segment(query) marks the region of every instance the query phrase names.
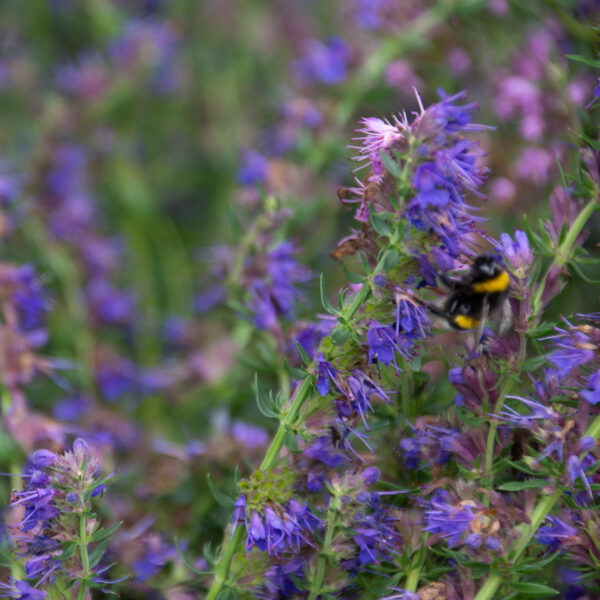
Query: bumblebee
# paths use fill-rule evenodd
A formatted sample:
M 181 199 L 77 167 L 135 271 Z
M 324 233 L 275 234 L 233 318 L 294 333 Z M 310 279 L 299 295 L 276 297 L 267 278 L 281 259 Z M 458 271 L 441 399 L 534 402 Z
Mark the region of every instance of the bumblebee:
M 455 281 L 442 274 L 439 278 L 450 293 L 444 304 L 440 307 L 428 304 L 429 311 L 446 320 L 450 327 L 457 330 L 478 330 L 480 340 L 484 324 L 490 314 L 506 304 L 509 289 L 510 279 L 509 274 L 495 257 L 489 254 L 481 254 L 474 259 L 469 270 L 462 279 Z

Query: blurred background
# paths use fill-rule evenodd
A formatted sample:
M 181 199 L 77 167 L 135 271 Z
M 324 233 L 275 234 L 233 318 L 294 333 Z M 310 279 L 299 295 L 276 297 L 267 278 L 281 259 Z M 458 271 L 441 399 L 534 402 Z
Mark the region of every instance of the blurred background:
M 231 509 L 218 504 L 205 479 L 209 471 L 217 489 L 232 492 L 236 466 L 243 475 L 261 461 L 273 426 L 256 408 L 253 385 L 256 372 L 264 390 L 289 385 L 281 375 L 282 358 L 298 363 L 297 340 L 309 351 L 318 325 L 320 272 L 332 294 L 346 280 L 334 248 L 353 228 L 353 212 L 339 202 L 338 188 L 355 184 L 352 142 L 361 117 L 388 118 L 419 109 L 416 89 L 425 105 L 437 101 L 440 87 L 449 94 L 468 89 L 468 102 L 479 102 L 478 122 L 494 127 L 478 134 L 490 171 L 485 198 L 477 199 L 492 237 L 549 213 L 548 195 L 574 157 L 568 151 L 582 133 L 597 140 L 597 116 L 586 108 L 597 94 L 599 70 L 565 55 L 596 57 L 599 4 L 593 0 L 271 0 L 28 0 L 4 0 L 0 7 L 0 289 L 3 315 L 0 334 L 0 373 L 4 430 L 0 442 L 0 471 L 20 473 L 26 453 L 40 447 L 59 449 L 81 435 L 103 459 L 107 470 L 120 470 L 102 507 L 106 522 L 125 521 L 111 550 L 118 574 L 130 578 L 119 585 L 122 598 L 195 597 L 195 582 L 173 546 L 175 537 L 195 565 L 202 569 L 220 540 Z M 572 285 L 551 309 L 555 315 L 591 309 L 582 284 Z M 596 219 L 586 249 L 595 254 L 599 227 Z M 14 483 L 5 477 L 0 484 L 4 504 Z M 263 306 L 267 289 L 272 304 Z

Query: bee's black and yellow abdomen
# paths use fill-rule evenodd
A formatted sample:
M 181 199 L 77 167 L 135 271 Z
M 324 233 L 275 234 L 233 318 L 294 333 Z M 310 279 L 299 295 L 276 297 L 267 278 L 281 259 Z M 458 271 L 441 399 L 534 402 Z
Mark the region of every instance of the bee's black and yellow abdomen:
M 451 327 L 457 330 L 471 330 L 478 329 L 487 315 L 492 313 L 505 301 L 508 294 L 510 279 L 509 275 L 495 258 L 489 255 L 481 255 L 475 259 L 469 272 L 461 281 L 451 283 L 452 294 L 448 297 L 443 308 L 439 310 L 439 314 L 443 315 Z
M 466 315 L 461 314 L 453 317 L 450 323 L 455 329 L 464 330 L 469 330 L 476 329 L 479 327 L 481 320 L 477 317 Z
M 498 293 L 503 293 L 507 291 L 510 283 L 510 279 L 508 273 L 504 270 L 502 270 L 493 277 L 480 280 L 473 281 L 471 285 L 473 292 L 481 294 L 486 294 L 488 295 Z

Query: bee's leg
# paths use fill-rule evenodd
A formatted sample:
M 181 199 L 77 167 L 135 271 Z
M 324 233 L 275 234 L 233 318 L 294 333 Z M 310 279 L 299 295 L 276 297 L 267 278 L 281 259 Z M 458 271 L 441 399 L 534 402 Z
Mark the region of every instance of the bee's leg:
M 489 303 L 486 296 L 483 303 L 481 316 L 480 317 L 480 321 L 476 331 L 475 340 L 475 347 L 478 348 L 481 344 L 483 335 L 483 331 L 489 314 Z
M 509 302 L 508 298 L 502 303 L 502 308 L 500 324 L 499 329 L 499 335 L 503 337 L 507 335 L 513 323 L 514 316 L 510 302 Z

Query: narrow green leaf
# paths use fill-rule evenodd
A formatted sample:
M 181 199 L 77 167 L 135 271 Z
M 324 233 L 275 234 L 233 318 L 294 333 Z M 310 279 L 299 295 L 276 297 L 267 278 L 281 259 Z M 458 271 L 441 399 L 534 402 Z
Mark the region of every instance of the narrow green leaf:
M 364 254 L 365 253 L 359 252 L 359 256 L 363 269 L 367 274 L 371 273 L 371 267 L 367 259 Z
M 102 528 L 96 531 L 90 538 L 90 542 L 98 542 L 110 536 L 122 525 L 123 521 L 120 521 L 107 528 Z
M 221 492 L 216 489 L 209 474 L 208 473 L 206 478 L 208 487 L 217 503 L 223 506 L 230 507 L 234 506 L 235 502 L 231 497 Z
M 296 341 L 296 345 L 301 358 L 303 363 L 305 366 L 309 366 L 311 363 L 311 361 L 306 351 L 302 345 L 297 339 Z
M 518 491 L 526 489 L 531 489 L 540 488 L 548 485 L 548 481 L 545 479 L 531 479 L 524 481 L 518 481 L 508 482 L 504 484 L 500 485 L 498 489 L 502 491 Z
M 89 554 L 89 566 L 92 570 L 100 561 L 104 555 L 108 545 L 111 540 L 107 538 L 98 544 Z
M 174 540 L 174 544 L 177 552 L 181 558 L 183 562 L 188 569 L 194 573 L 202 576 L 211 574 L 211 571 L 203 571 L 196 569 L 193 565 L 185 555 L 183 551 L 179 545 L 179 541 L 176 537 Z
M 336 308 L 331 304 L 327 298 L 325 290 L 323 273 L 320 277 L 320 286 L 321 302 L 324 309 L 330 314 L 339 314 Z
M 561 554 L 557 551 L 552 554 L 540 560 L 536 560 L 518 564 L 513 567 L 517 572 L 522 574 L 529 573 L 535 573 L 540 571 L 544 567 L 549 564 L 553 561 Z
M 305 379 L 308 375 L 308 373 L 302 369 L 296 368 L 290 365 L 286 359 L 284 359 L 284 364 L 286 369 L 290 375 L 292 377 L 297 380 L 301 380 Z
M 600 68 L 600 60 L 590 58 L 579 55 L 567 54 L 566 57 L 571 60 L 582 63 L 595 68 Z
M 585 140 L 586 143 L 596 150 L 600 150 L 600 141 L 592 138 L 584 134 L 580 134 L 580 137 Z
M 510 586 L 521 594 L 529 596 L 554 596 L 558 594 L 558 591 L 545 585 L 531 582 L 517 582 L 513 583 L 510 583 Z
M 365 281 L 366 277 L 363 275 L 358 274 L 350 272 L 344 263 L 343 268 L 343 269 L 347 279 L 352 283 L 355 284 L 363 283 Z
M 579 277 L 585 281 L 586 282 L 591 284 L 596 285 L 600 284 L 600 280 L 595 280 L 589 277 L 583 272 L 581 268 L 577 263 L 577 262 L 574 261 L 569 264 L 570 268 L 571 267 L 575 270 Z
M 381 150 L 380 155 L 383 161 L 388 172 L 395 178 L 399 180 L 403 180 L 404 176 L 403 172 L 400 166 L 385 150 Z
M 255 394 L 256 403 L 259 410 L 265 417 L 270 418 L 278 419 L 280 415 L 279 411 L 276 409 L 275 404 L 272 400 L 272 396 L 269 396 L 269 400 L 267 401 L 260 392 L 258 380 L 258 374 L 255 374 L 255 377 L 253 386 Z

